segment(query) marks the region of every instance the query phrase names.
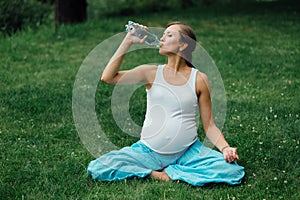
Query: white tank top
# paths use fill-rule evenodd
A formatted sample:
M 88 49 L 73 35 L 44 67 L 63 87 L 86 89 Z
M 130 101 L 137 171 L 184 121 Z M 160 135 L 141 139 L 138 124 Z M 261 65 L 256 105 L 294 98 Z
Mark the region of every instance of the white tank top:
M 198 100 L 195 87 L 197 70 L 193 68 L 192 69 L 189 80 L 183 85 L 178 86 L 170 84 L 164 79 L 163 72 L 165 65 L 159 65 L 156 74 L 154 82 L 149 90 L 147 90 L 147 105 L 146 114 L 141 134 L 141 141 L 155 152 L 163 154 L 172 154 L 182 152 L 197 140 L 196 111 L 198 108 Z

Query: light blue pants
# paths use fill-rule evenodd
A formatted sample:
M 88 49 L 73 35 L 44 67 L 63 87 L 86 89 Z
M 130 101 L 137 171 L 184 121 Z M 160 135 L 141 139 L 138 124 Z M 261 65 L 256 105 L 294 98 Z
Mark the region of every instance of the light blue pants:
M 137 177 L 142 178 L 150 175 L 153 170 L 157 171 L 165 169 L 165 171 L 171 180 L 180 180 L 188 183 L 194 186 L 202 186 L 207 183 L 226 183 L 233 185 L 241 183 L 241 181 L 245 173 L 243 167 L 235 163 L 229 163 L 225 161 L 221 153 L 204 146 L 200 141 L 197 141 L 183 153 L 168 155 L 159 154 L 153 151 L 141 142 L 139 141 L 129 147 L 125 147 L 120 150 L 112 151 L 91 162 L 88 167 L 87 172 L 91 175 L 93 179 L 108 181 L 118 181 L 133 177 Z

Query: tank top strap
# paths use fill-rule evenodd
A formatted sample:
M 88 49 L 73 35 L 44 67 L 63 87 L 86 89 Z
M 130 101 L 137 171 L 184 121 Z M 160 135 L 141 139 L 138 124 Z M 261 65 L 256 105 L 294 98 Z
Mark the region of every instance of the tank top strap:
M 194 68 L 192 68 L 192 69 L 189 80 L 189 84 L 193 91 L 196 93 L 196 84 L 197 74 L 198 70 Z
M 165 65 L 158 65 L 158 66 L 155 77 L 155 81 L 153 82 L 158 83 L 160 84 L 164 82 L 163 71 Z
M 188 81 L 188 85 L 191 87 L 192 91 L 194 91 L 196 94 L 196 79 L 198 70 L 194 68 L 193 67 Z M 165 65 L 158 65 L 158 66 L 156 74 L 155 81 L 153 82 L 160 83 L 166 83 L 166 82 L 164 78 L 163 72 Z

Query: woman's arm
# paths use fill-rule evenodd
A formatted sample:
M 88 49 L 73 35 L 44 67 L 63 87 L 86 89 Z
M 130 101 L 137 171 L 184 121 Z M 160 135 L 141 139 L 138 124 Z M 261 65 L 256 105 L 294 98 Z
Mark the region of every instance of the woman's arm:
M 209 84 L 208 77 L 204 74 L 198 71 L 197 76 L 197 82 L 196 87 L 198 98 L 198 102 L 200 111 L 200 115 L 204 131 L 207 137 L 223 154 L 226 161 L 231 162 L 235 160 L 238 160 L 238 155 L 236 149 L 229 146 L 222 133 L 219 128 L 215 125 L 213 118 L 211 101 L 210 94 L 210 86 Z
M 106 66 L 102 74 L 101 81 L 105 82 L 109 84 L 117 84 L 115 83 L 124 84 L 130 84 L 142 82 L 146 82 L 147 77 L 146 79 L 147 74 L 145 69 L 149 68 L 149 66 L 143 65 L 130 70 L 125 70 L 121 71 L 119 70 L 123 62 L 123 60 L 125 56 L 132 44 L 141 43 L 145 41 L 146 37 L 145 36 L 142 40 L 130 33 L 127 33 L 127 34 L 118 48 Z

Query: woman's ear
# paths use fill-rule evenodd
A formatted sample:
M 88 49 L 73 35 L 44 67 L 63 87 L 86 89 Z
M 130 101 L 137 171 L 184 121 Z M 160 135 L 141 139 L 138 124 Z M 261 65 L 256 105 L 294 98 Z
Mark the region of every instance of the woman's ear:
M 188 44 L 186 43 L 181 43 L 180 48 L 179 46 L 179 51 L 182 52 L 188 47 Z

